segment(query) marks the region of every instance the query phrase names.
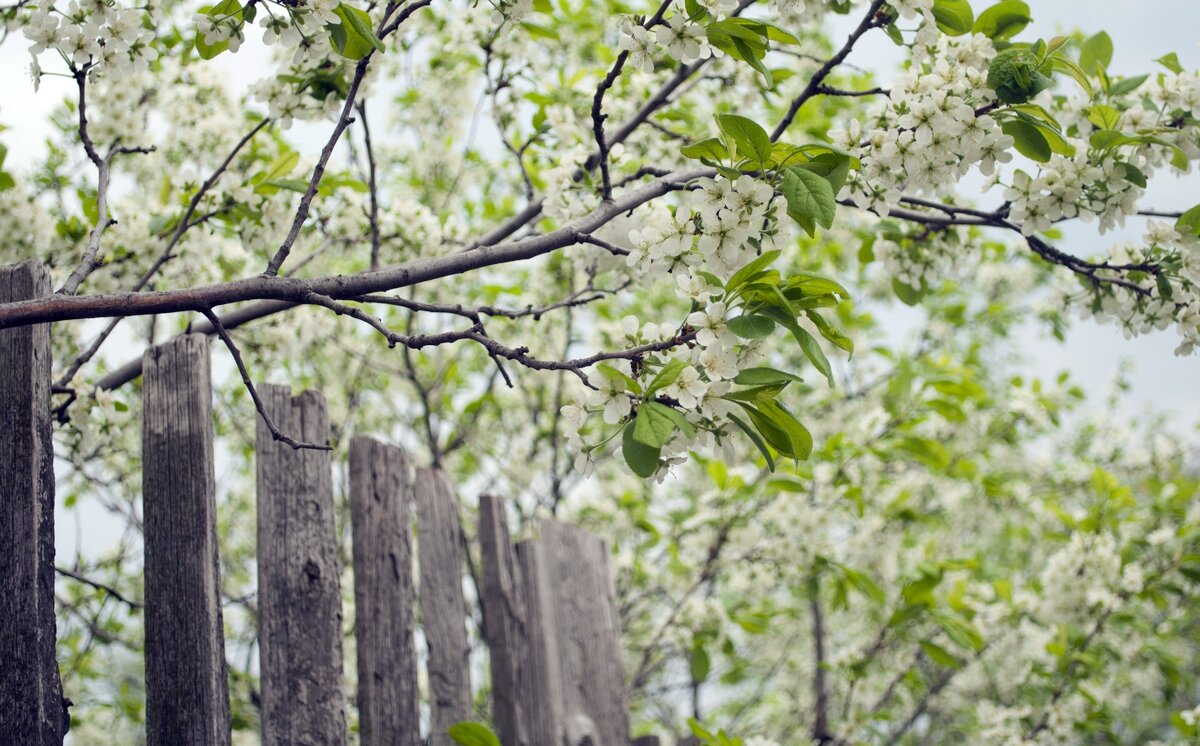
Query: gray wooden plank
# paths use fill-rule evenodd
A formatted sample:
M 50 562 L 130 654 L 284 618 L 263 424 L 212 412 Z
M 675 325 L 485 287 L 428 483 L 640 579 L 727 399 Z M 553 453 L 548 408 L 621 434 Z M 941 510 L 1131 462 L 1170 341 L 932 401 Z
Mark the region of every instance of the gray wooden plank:
M 565 736 L 563 713 L 564 699 L 560 666 L 558 641 L 550 572 L 542 545 L 536 539 L 518 542 L 515 548 L 522 584 L 522 598 L 525 610 L 525 627 L 527 642 L 523 652 L 526 656 L 521 683 L 518 693 L 520 710 L 529 714 L 527 721 L 529 743 L 533 746 L 544 744 L 563 744 Z
M 482 495 L 479 503 L 478 532 L 481 549 L 482 599 L 484 633 L 490 654 L 492 685 L 492 717 L 502 744 L 514 746 L 531 746 L 526 720 L 536 716 L 537 711 L 522 710 L 521 691 L 526 673 L 523 669 L 528 655 L 525 625 L 526 614 L 520 574 L 508 528 L 503 500 L 491 495 Z
M 145 352 L 143 364 L 143 479 L 147 743 L 154 746 L 229 744 L 231 739 L 219 577 L 209 348 L 206 335 L 185 335 Z
M 629 733 L 626 687 L 623 670 L 619 623 L 607 544 L 597 537 L 578 527 L 549 520 L 541 522 L 541 541 L 548 566 L 556 623 L 564 700 L 563 717 L 569 746 L 581 746 L 590 739 L 592 746 L 629 743 Z
M 422 622 L 429 653 L 427 666 L 430 692 L 431 724 L 430 746 L 452 746 L 454 742 L 446 732 L 452 724 L 471 718 L 471 698 L 469 674 L 469 647 L 465 628 L 466 610 L 462 588 L 463 554 L 457 498 L 447 476 L 438 469 L 422 468 L 417 470 L 414 487 L 418 519 L 418 551 L 420 570 L 419 594 L 422 610 Z
M 54 600 L 54 481 L 50 415 L 51 356 L 49 324 L 0 330 L 0 478 L 0 605 L 0 737 L 0 743 L 60 744 L 62 739 L 65 717 L 60 678 L 55 656 L 56 630 Z M 36 261 L 0 268 L 0 303 L 46 296 L 50 293 L 50 278 L 44 265 Z
M 266 746 L 345 744 L 347 739 L 342 661 L 342 617 L 338 554 L 335 534 L 330 451 L 295 449 L 275 441 L 260 417 L 257 424 L 258 566 L 259 623 L 263 742 Z M 287 386 L 264 385 L 259 388 L 264 407 L 280 430 L 299 440 L 324 444 L 330 435 L 324 398 L 318 392 L 307 391 L 293 398 Z
M 411 513 L 412 486 L 407 459 L 402 449 L 358 436 L 350 442 L 350 495 L 355 593 L 355 627 L 358 669 L 358 702 L 360 737 L 363 746 L 418 746 L 420 738 L 416 655 L 414 645 L 414 592 L 412 580 Z

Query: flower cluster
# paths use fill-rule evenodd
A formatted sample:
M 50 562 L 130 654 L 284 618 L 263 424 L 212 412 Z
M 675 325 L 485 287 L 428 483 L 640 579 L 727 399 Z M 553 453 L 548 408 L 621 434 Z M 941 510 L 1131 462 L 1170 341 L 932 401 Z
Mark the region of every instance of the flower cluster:
M 1192 354 L 1200 345 L 1200 239 L 1183 236 L 1171 224 L 1151 220 L 1141 245 L 1121 244 L 1110 249 L 1106 261 L 1109 266 L 1156 268 L 1143 272 L 1145 283 L 1141 291 L 1120 284 L 1095 287 L 1088 282 L 1083 290 L 1067 291 L 1064 300 L 1082 315 L 1119 324 L 1127 338 L 1175 326 L 1181 341 L 1175 352 L 1178 356 Z M 1116 277 L 1115 271 L 1102 269 L 1101 276 Z M 1066 275 L 1063 283 L 1077 285 L 1073 277 Z
M 675 60 L 688 64 L 713 54 L 715 50 L 708 43 L 706 31 L 702 25 L 691 20 L 685 13 L 678 12 L 651 30 L 631 19 L 627 19 L 623 22 L 618 48 L 629 53 L 629 63 L 635 68 L 646 73 L 653 72 L 657 55 L 664 50 Z
M 23 26 L 23 33 L 32 44 L 29 49 L 32 56 L 31 70 L 36 87 L 42 73 L 37 55 L 47 50 L 57 52 L 63 56 L 72 70 L 95 70 L 113 78 L 122 78 L 136 72 L 145 72 L 158 57 L 158 52 L 152 44 L 154 34 L 143 25 L 144 11 L 139 8 L 124 8 L 97 0 L 81 4 L 76 0 L 72 0 L 66 12 L 59 11 L 52 2 L 40 6 Z
M 1126 217 L 1135 213 L 1143 190 L 1127 177 L 1126 166 L 1110 157 L 1097 164 L 1089 159 L 1086 149 L 1080 148 L 1073 157 L 1055 154 L 1040 168 L 1035 178 L 1019 169 L 1014 173 L 1011 184 L 1004 192 L 1005 199 L 1011 202 L 1010 218 L 1028 235 L 1048 230 L 1055 221 L 1077 217 L 1086 223 L 1098 218 L 1100 233 L 1123 224 Z
M 987 65 L 996 52 L 987 37 L 977 34 L 955 38 L 940 37 L 931 60 L 915 66 L 895 81 L 888 100 L 868 120 L 865 130 L 857 119 L 849 121 L 845 128 L 830 133 L 836 145 L 860 157 L 862 167 L 845 186 L 842 196 L 852 198 L 857 205 L 885 216 L 899 201 L 902 192 L 910 194 L 950 195 L 960 178 L 976 165 L 986 176 L 992 173 L 996 164 L 1010 161 L 1013 139 L 1002 132 L 998 123 L 986 113 L 976 113 L 991 103 L 991 93 L 986 84 Z

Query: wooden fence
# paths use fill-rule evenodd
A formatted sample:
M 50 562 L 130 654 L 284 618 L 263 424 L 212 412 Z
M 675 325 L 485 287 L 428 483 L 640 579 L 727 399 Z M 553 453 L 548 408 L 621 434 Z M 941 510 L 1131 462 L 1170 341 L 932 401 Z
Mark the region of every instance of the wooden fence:
M 349 448 L 360 743 L 447 746 L 451 724 L 473 719 L 459 502 L 449 478 L 436 468 L 415 468 L 401 449 L 359 436 Z M 147 351 L 143 363 L 143 483 L 147 742 L 152 746 L 229 744 L 231 736 L 220 589 L 209 348 L 204 335 L 186 335 Z M 483 495 L 477 515 L 482 565 L 479 590 L 490 660 L 493 725 L 504 746 L 625 746 L 631 742 L 609 552 L 604 542 L 575 526 L 543 520 L 539 539 L 512 543 L 501 499 Z M 330 451 L 295 450 L 275 440 L 259 418 L 256 441 L 258 610 L 263 744 L 346 744 L 348 737 L 343 685 L 342 610 Z M 50 414 L 51 359 L 48 325 L 0 331 L 0 592 L 0 744 L 61 744 L 67 724 L 55 654 L 53 480 Z M 300 440 L 325 443 L 330 433 L 324 398 L 311 390 L 294 397 L 286 386 L 262 386 L 263 407 L 282 431 Z M 29 262 L 0 270 L 0 303 L 49 294 L 45 267 Z M 430 736 L 421 738 L 414 608 L 419 604 L 425 642 Z M 657 744 L 655 736 L 633 740 L 637 746 Z M 420 581 L 414 590 L 414 556 Z

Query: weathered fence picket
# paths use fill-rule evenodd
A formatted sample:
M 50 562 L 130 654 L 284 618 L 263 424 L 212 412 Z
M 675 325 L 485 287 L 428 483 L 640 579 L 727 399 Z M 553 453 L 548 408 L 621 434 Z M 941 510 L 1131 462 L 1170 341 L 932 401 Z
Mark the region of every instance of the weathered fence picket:
M 355 629 L 358 671 L 358 703 L 360 738 L 363 746 L 416 746 L 420 743 L 416 656 L 414 646 L 414 592 L 412 580 L 411 513 L 412 487 L 407 460 L 401 449 L 358 436 L 351 441 L 349 450 L 352 545 L 355 592 Z
M 230 715 L 226 677 L 218 559 L 209 347 L 205 335 L 186 335 L 145 352 L 143 392 L 143 490 L 145 606 L 145 642 L 147 742 L 150 746 L 187 745 L 204 746 L 230 744 Z
M 454 746 L 447 729 L 473 717 L 464 579 L 465 552 L 456 493 L 447 475 L 436 468 L 412 469 L 402 449 L 359 436 L 349 444 L 360 741 L 366 746 L 418 746 L 421 742 L 414 606 L 419 600 L 429 686 L 429 746 Z M 187 335 L 148 351 L 143 358 L 143 482 L 147 744 L 227 744 L 231 741 L 218 560 L 210 359 L 206 335 Z M 491 662 L 493 720 L 503 746 L 657 746 L 654 735 L 631 740 L 612 575 L 607 544 L 583 529 L 549 520 L 539 523 L 539 538 L 513 543 L 502 499 L 481 497 L 477 523 L 482 560 L 477 580 Z M 338 538 L 335 534 L 331 452 L 296 448 L 275 440 L 261 418 L 256 425 L 258 604 L 262 740 L 263 744 L 347 744 Z M 51 367 L 48 325 L 0 331 L 0 547 L 0 743 L 61 744 L 67 722 L 55 654 L 54 583 L 54 482 L 50 419 Z M 301 441 L 324 444 L 331 433 L 323 396 L 310 391 L 293 398 L 288 387 L 264 385 L 259 390 L 265 412 L 281 431 Z M 39 262 L 0 268 L 0 303 L 49 294 L 50 276 Z M 414 552 L 419 566 L 419 588 L 412 587 Z
M 334 518 L 330 451 L 295 449 L 274 439 L 260 417 L 257 428 L 257 516 L 259 628 L 263 743 L 269 746 L 292 744 L 346 744 L 347 736 L 343 684 L 340 576 Z M 281 431 L 307 442 L 326 443 L 330 432 L 324 397 L 309 390 L 293 398 L 287 386 L 264 385 L 259 389 L 265 410 Z
M 501 743 L 516 746 L 531 745 L 528 723 L 530 715 L 522 706 L 522 694 L 530 683 L 527 666 L 529 641 L 526 635 L 527 612 L 522 592 L 523 584 L 509 532 L 503 503 L 499 498 L 484 494 L 479 501 L 478 532 L 482 558 L 482 601 L 484 634 L 490 651 L 494 720 Z
M 45 745 L 61 743 L 65 722 L 65 710 L 55 653 L 54 480 L 50 414 L 51 360 L 49 324 L 0 330 L 0 479 L 0 704 L 0 744 L 33 743 Z M 50 294 L 50 277 L 43 264 L 32 261 L 0 269 L 0 302 L 12 302 Z
M 623 744 L 629 741 L 627 699 L 620 645 L 620 630 L 607 543 L 579 527 L 544 519 L 540 526 L 540 541 L 545 551 L 558 643 L 558 657 L 561 667 L 564 720 L 569 744 L 580 744 L 589 736 L 593 744 Z
M 430 694 L 431 724 L 430 746 L 454 746 L 447 732 L 454 723 L 471 719 L 471 696 L 469 674 L 469 646 L 465 627 L 466 609 L 462 588 L 464 560 L 457 498 L 448 478 L 439 468 L 420 468 L 416 472 L 414 489 L 417 509 L 419 574 L 423 630 L 428 648 L 428 674 Z
M 529 719 L 529 744 L 561 743 L 565 728 L 563 714 L 562 682 L 558 646 L 558 634 L 552 611 L 551 579 L 542 545 L 536 539 L 518 542 L 515 548 L 522 585 L 521 595 L 526 610 L 525 623 L 527 645 L 523 651 L 525 676 L 517 704 Z M 499 655 L 509 654 L 500 650 Z

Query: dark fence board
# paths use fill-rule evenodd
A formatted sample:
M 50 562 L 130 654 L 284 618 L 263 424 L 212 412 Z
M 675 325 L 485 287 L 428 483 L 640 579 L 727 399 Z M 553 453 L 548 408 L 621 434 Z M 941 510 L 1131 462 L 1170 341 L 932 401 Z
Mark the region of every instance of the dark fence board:
M 522 595 L 526 613 L 525 626 L 528 643 L 524 651 L 526 656 L 522 686 L 519 692 L 519 706 L 523 712 L 531 713 L 528 723 L 530 744 L 562 744 L 565 733 L 563 718 L 563 692 L 556 623 L 553 607 L 552 582 L 543 546 L 533 539 L 516 544 L 516 555 L 522 581 Z
M 295 449 L 274 440 L 260 417 L 257 428 L 258 518 L 258 583 L 263 742 L 269 746 L 289 744 L 345 744 L 347 740 L 342 662 L 342 618 L 337 538 L 335 534 L 330 451 Z M 264 407 L 281 431 L 298 440 L 323 444 L 329 438 L 329 424 L 323 396 L 308 390 L 293 399 L 287 386 L 264 385 L 259 389 Z
M 482 559 L 482 606 L 485 637 L 490 651 L 493 709 L 493 718 L 501 742 L 507 746 L 531 746 L 527 721 L 537 715 L 537 711 L 530 712 L 521 707 L 521 691 L 526 682 L 527 641 L 525 635 L 525 605 L 522 596 L 522 584 L 508 528 L 503 500 L 495 496 L 484 495 L 479 499 L 478 530 Z
M 143 362 L 143 483 L 145 607 L 145 651 L 148 745 L 230 744 L 230 714 L 226 680 L 217 537 L 209 343 L 204 335 L 185 335 L 146 351 Z
M 51 358 L 49 324 L 0 330 L 0 480 L 0 653 L 0 743 L 61 744 L 66 715 L 55 654 L 56 634 L 54 599 L 54 481 L 50 415 Z M 50 278 L 42 263 L 33 261 L 0 269 L 0 303 L 42 297 L 50 293 Z
M 416 746 L 420 743 L 417 676 L 414 636 L 411 530 L 412 485 L 407 460 L 402 449 L 358 436 L 350 444 L 350 492 L 355 593 L 355 628 L 358 668 L 358 705 L 361 743 L 365 746 Z
M 427 667 L 430 691 L 431 723 L 430 746 L 454 746 L 446 730 L 455 722 L 471 719 L 471 695 L 469 679 L 469 647 L 465 628 L 466 610 L 462 589 L 463 552 L 457 499 L 447 476 L 438 469 L 422 468 L 416 471 L 415 490 L 418 520 L 418 551 L 420 570 L 420 596 L 423 626 L 429 652 Z

